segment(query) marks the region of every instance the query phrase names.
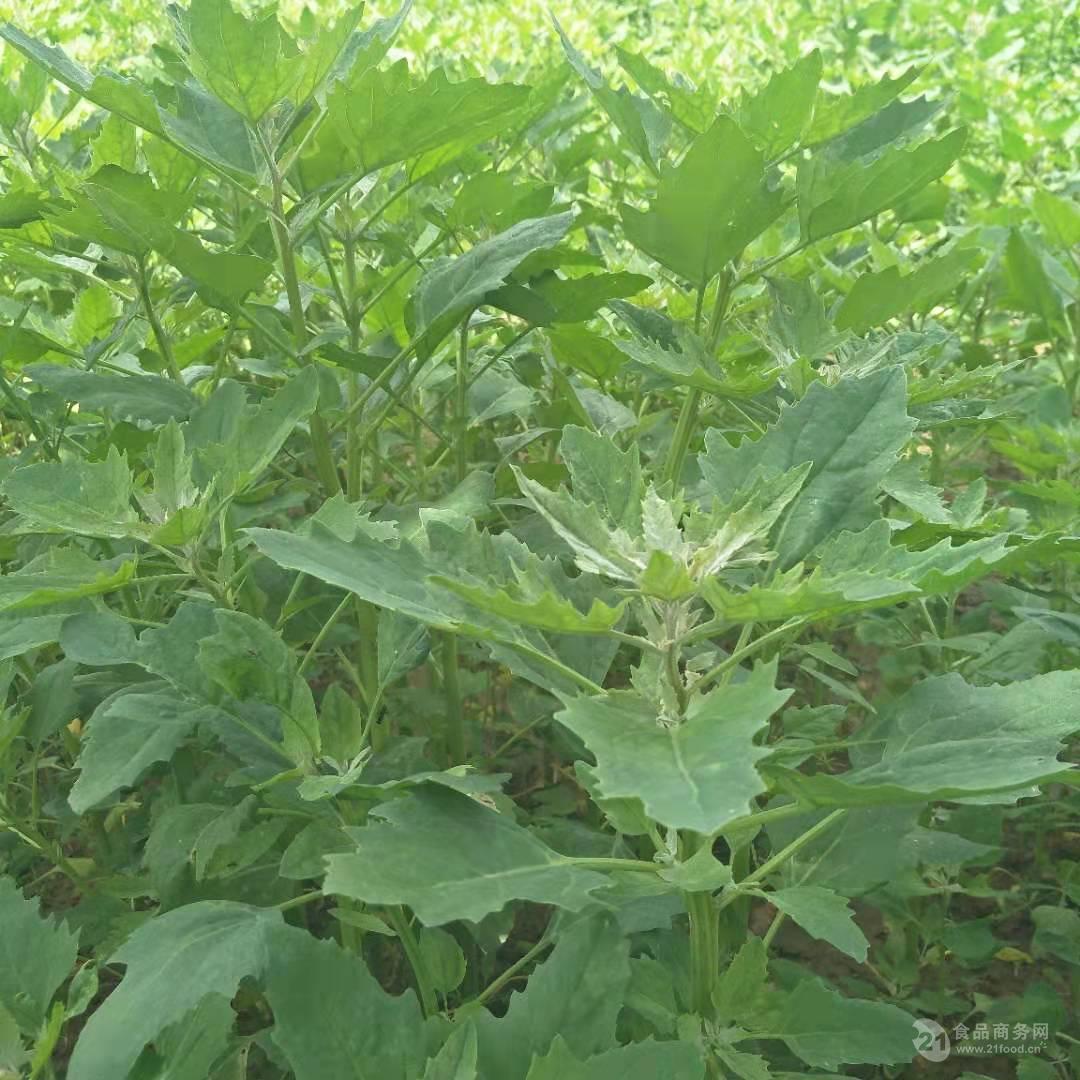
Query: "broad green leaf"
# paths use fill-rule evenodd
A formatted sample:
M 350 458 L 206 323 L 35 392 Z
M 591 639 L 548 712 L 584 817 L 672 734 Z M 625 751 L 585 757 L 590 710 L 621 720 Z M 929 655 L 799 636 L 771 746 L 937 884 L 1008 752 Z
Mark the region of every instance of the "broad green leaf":
M 74 677 L 77 666 L 69 657 L 39 671 L 27 695 L 30 708 L 21 732 L 34 747 L 41 746 L 44 740 L 54 735 L 80 713 L 79 701 L 74 685 Z
M 169 760 L 177 749 L 199 724 L 212 720 L 217 714 L 213 709 L 186 701 L 167 690 L 145 692 L 123 692 L 106 700 L 90 717 L 77 765 L 81 774 L 70 792 L 69 801 L 75 813 L 83 813 L 123 787 L 131 786 L 151 764 Z
M 371 538 L 359 530 L 348 542 L 324 526 L 315 524 L 308 535 L 263 529 L 247 530 L 259 550 L 282 566 L 308 574 L 318 579 L 348 590 L 372 603 L 437 627 L 451 629 L 458 625 L 454 615 L 440 606 L 426 582 L 432 571 L 418 551 L 406 542 L 397 547 Z
M 172 379 L 150 374 L 133 374 L 125 375 L 84 371 L 53 364 L 34 364 L 23 369 L 29 378 L 69 402 L 78 403 L 81 411 L 107 413 L 113 419 L 145 420 L 153 424 L 164 424 L 173 419 L 182 420 L 187 418 L 200 403 L 192 392 Z
M 569 601 L 548 590 L 538 595 L 515 595 L 506 589 L 491 589 L 470 585 L 437 575 L 430 578 L 433 583 L 459 596 L 473 606 L 514 623 L 535 627 L 553 633 L 597 635 L 614 628 L 625 614 L 625 603 L 612 608 L 595 598 L 588 612 L 582 613 Z
M 799 885 L 775 890 L 763 896 L 775 907 L 801 926 L 811 936 L 824 940 L 861 963 L 866 959 L 868 941 L 853 920 L 853 915 L 846 898 L 826 888 L 810 885 Z
M 1012 229 L 1006 247 L 1005 268 L 1011 294 L 1023 310 L 1039 316 L 1051 330 L 1063 323 L 1064 317 L 1061 298 L 1051 281 L 1036 248 L 1018 229 Z
M 297 765 L 308 766 L 319 754 L 319 733 L 314 703 L 307 683 L 297 674 L 293 654 L 280 635 L 263 621 L 241 612 L 218 610 L 213 612 L 218 632 L 201 640 L 198 647 L 198 663 L 203 672 L 214 685 L 239 702 L 264 702 L 274 707 L 280 715 L 284 747 Z
M 139 534 L 142 528 L 130 503 L 133 492 L 132 478 L 125 460 L 113 445 L 104 461 L 92 462 L 79 459 L 60 462 L 44 462 L 21 467 L 11 473 L 0 489 L 10 509 L 23 516 L 32 527 L 70 532 L 82 535 L 117 538 Z
M 1013 801 L 1033 786 L 1063 771 L 1057 756 L 1062 748 L 1061 740 L 1080 727 L 1080 671 L 1057 671 L 1005 685 L 971 686 L 958 673 L 936 677 L 917 684 L 859 733 L 860 740 L 881 744 L 881 750 L 850 771 L 839 775 L 803 775 L 787 769 L 775 769 L 783 786 L 814 804 L 859 806 L 962 798 L 966 796 L 1001 795 L 1000 801 Z
M 777 1016 L 766 1021 L 769 1028 L 768 1037 L 782 1039 L 793 1053 L 814 1068 L 833 1069 L 843 1064 L 894 1064 L 910 1061 L 915 1055 L 911 1015 L 890 1004 L 846 998 L 825 986 L 815 978 L 808 978 L 786 997 Z
M 209 993 L 232 999 L 243 977 L 264 975 L 286 931 L 281 914 L 274 909 L 261 909 L 234 902 L 212 901 L 191 904 L 157 917 L 136 930 L 110 960 L 127 966 L 124 979 L 90 1018 L 78 1040 L 67 1071 L 71 1080 L 99 1080 L 103 1077 L 126 1077 L 145 1045 L 197 1007 Z
M 475 1027 L 470 1023 L 459 1023 L 447 1041 L 435 1056 L 428 1061 L 422 1080 L 478 1080 L 477 1064 L 478 1047 Z
M 53 215 L 55 221 L 66 230 L 141 258 L 153 249 L 193 281 L 205 301 L 212 305 L 231 310 L 249 293 L 260 287 L 270 271 L 270 264 L 260 257 L 241 253 L 208 251 L 194 233 L 176 228 L 175 221 L 186 207 L 186 198 L 158 190 L 148 175 L 129 173 L 113 165 L 106 165 L 70 194 L 71 208 Z
M 12 878 L 0 876 L 0 1005 L 26 1034 L 35 1034 L 47 1015 L 53 995 L 70 974 L 77 958 L 78 935 L 59 922 L 40 916 L 37 900 L 25 898 Z
M 236 1016 L 228 999 L 220 994 L 208 994 L 186 1017 L 166 1028 L 154 1040 L 155 1057 L 162 1063 L 159 1071 L 153 1073 L 154 1080 L 205 1080 L 224 1052 L 232 1034 Z
M 713 1000 L 719 1019 L 746 1027 L 757 1027 L 768 1008 L 767 968 L 768 964 L 767 950 L 759 937 L 750 936 L 719 975 L 713 993 Z
M 73 336 L 78 343 L 84 347 L 96 340 L 105 338 L 114 326 L 117 313 L 116 299 L 113 293 L 103 285 L 92 285 L 80 293 L 72 313 L 71 326 Z
M 161 131 L 154 98 L 137 80 L 121 76 L 107 69 L 96 76 L 74 61 L 59 47 L 45 45 L 25 33 L 9 21 L 0 24 L 0 36 L 36 64 L 40 65 L 50 76 L 93 103 L 109 111 L 124 117 L 141 128 L 156 133 Z
M 572 211 L 548 217 L 521 221 L 500 234 L 475 246 L 461 256 L 444 259 L 425 272 L 418 282 L 413 297 L 414 334 L 420 338 L 426 351 L 430 352 L 461 319 L 482 302 L 489 291 L 498 288 L 527 255 L 537 251 L 552 248 L 565 236 L 575 218 Z
M 616 1048 L 583 1060 L 574 1055 L 561 1036 L 556 1036 L 548 1053 L 534 1060 L 525 1080 L 655 1080 L 658 1076 L 675 1080 L 704 1080 L 705 1064 L 696 1048 L 688 1042 L 677 1041 L 659 1042 L 649 1039 Z
M 737 336 L 723 343 L 721 354 L 717 356 L 700 337 L 684 325 L 676 327 L 674 342 L 655 341 L 641 335 L 628 339 L 616 339 L 614 345 L 647 372 L 659 376 L 673 384 L 694 387 L 720 398 L 733 399 L 754 397 L 774 386 L 781 370 L 771 359 L 766 351 L 743 336 Z
M 1031 913 L 1035 928 L 1032 945 L 1041 953 L 1047 953 L 1058 958 L 1075 967 L 1080 967 L 1080 916 L 1076 911 L 1069 908 L 1045 905 L 1036 907 Z
M 363 176 L 382 168 L 445 147 L 454 147 L 454 157 L 504 128 L 509 114 L 524 104 L 530 92 L 528 87 L 507 83 L 495 84 L 479 78 L 450 82 L 445 71 L 437 68 L 422 82 L 412 82 L 405 61 L 399 61 L 387 70 L 368 70 L 361 78 L 338 84 L 327 101 L 327 116 L 311 149 L 301 160 L 300 170 L 307 187 L 318 187 L 348 173 Z
M 849 810 L 840 822 L 804 846 L 787 865 L 785 879 L 808 885 L 820 886 L 850 896 L 859 896 L 887 883 L 900 881 L 919 865 L 924 831 L 917 826 L 918 806 L 861 807 Z M 784 847 L 824 817 L 827 811 L 819 810 L 768 826 L 769 841 L 777 848 Z
M 629 549 L 630 537 L 605 523 L 597 507 L 578 501 L 563 489 L 553 492 L 534 481 L 514 466 L 515 475 L 522 493 L 557 534 L 572 547 L 578 567 L 590 573 L 602 574 L 626 581 L 633 581 L 645 564 L 638 565 Z
M 0 614 L 0 661 L 19 656 L 32 649 L 57 641 L 62 627 L 68 615 L 66 611 L 62 613 L 48 614 L 28 617 L 20 613 Z
M 927 141 L 912 149 L 898 148 L 889 151 L 865 165 L 860 162 L 838 164 L 828 156 L 817 155 L 800 163 L 797 188 L 802 241 L 807 244 L 852 227 L 896 206 L 945 173 L 960 155 L 967 139 L 966 128 L 957 128 L 939 139 Z
M 844 335 L 837 333 L 826 315 L 823 302 L 810 281 L 771 277 L 766 280 L 774 304 L 768 327 L 792 357 L 811 360 L 824 358 L 843 341 Z
M 380 986 L 361 958 L 343 951 L 332 941 L 320 941 L 306 932 L 294 932 L 276 935 L 274 952 L 266 967 L 266 997 L 275 1017 L 272 1038 L 289 1063 L 297 1080 L 329 1080 L 332 1076 L 358 1080 L 407 1080 L 420 1075 L 426 1055 L 422 1013 L 413 991 L 391 997 Z
M 728 590 L 715 579 L 704 582 L 703 593 L 718 615 L 734 622 L 776 621 L 796 617 L 822 619 L 853 611 L 893 605 L 914 597 L 952 593 L 986 574 L 1010 555 L 1006 537 L 991 536 L 954 546 L 949 538 L 915 552 L 891 541 L 891 530 L 887 521 L 879 520 L 858 533 L 844 531 L 822 546 L 820 564 L 807 576 L 801 563 L 763 583 L 738 592 Z
M 153 452 L 153 497 L 164 518 L 192 505 L 198 495 L 191 478 L 192 460 L 186 449 L 184 433 L 174 420 L 170 420 L 159 431 Z
M 773 159 L 799 140 L 813 116 L 822 70 L 822 59 L 819 51 L 814 49 L 790 66 L 772 75 L 767 84 L 755 92 L 742 94 L 733 114 L 743 132 L 752 140 L 768 161 Z
M 304 74 L 304 61 L 295 44 L 280 25 L 275 7 L 268 7 L 250 19 L 234 9 L 229 0 L 192 0 L 185 21 L 190 44 L 190 63 L 195 76 L 219 98 L 253 123 L 257 123 L 269 109 L 288 97 Z
M 778 525 L 774 540 L 782 568 L 791 566 L 840 530 L 861 528 L 879 515 L 874 502 L 879 486 L 909 438 L 915 423 L 906 413 L 905 377 L 902 368 L 886 368 L 865 377 L 844 379 L 831 388 L 819 381 L 813 383 L 801 401 L 782 412 L 779 421 L 756 441 L 745 440 L 735 449 L 713 428 L 706 435 L 706 453 L 699 457 L 706 489 L 726 500 L 739 479 L 762 467 L 782 472 L 809 461 L 811 465 L 805 481 Z
M 885 74 L 877 83 L 865 84 L 848 93 L 820 95 L 806 139 L 808 144 L 819 144 L 833 138 L 876 113 L 891 102 L 919 76 L 921 70 L 913 65 L 895 79 Z
M 363 5 L 359 4 L 345 12 L 333 23 L 320 30 L 313 40 L 306 43 L 299 66 L 299 72 L 292 96 L 298 106 L 302 106 L 318 93 L 334 75 L 343 75 L 350 64 L 356 61 L 356 55 L 350 56 L 350 50 L 362 48 L 361 35 L 354 34 L 364 11 Z
M 211 165 L 244 183 L 251 183 L 261 170 L 252 145 L 254 140 L 250 128 L 237 112 L 192 82 L 177 86 L 171 112 L 159 107 L 158 114 L 162 128 L 169 140 L 183 151 L 180 157 L 188 155 Z M 148 156 L 155 179 L 161 185 L 160 169 L 154 168 L 155 159 L 152 151 Z M 185 185 L 174 185 L 182 189 Z
M 75 614 L 65 618 L 59 639 L 61 647 L 67 657 L 77 663 L 89 666 L 105 666 L 132 662 L 136 656 L 137 644 L 132 624 L 111 611 L 89 611 Z
M 706 89 L 700 88 L 696 90 L 688 86 L 685 80 L 673 81 L 643 55 L 616 45 L 615 50 L 620 66 L 631 75 L 638 85 L 661 109 L 670 113 L 673 119 L 695 135 L 705 131 L 715 118 L 717 112 L 715 101 Z
M 610 378 L 626 363 L 626 356 L 607 337 L 579 326 L 561 326 L 546 330 L 546 336 L 551 346 L 555 361 L 561 366 L 569 367 L 585 373 L 602 382 Z
M 637 533 L 640 525 L 641 510 L 640 506 L 643 490 L 638 448 L 634 445 L 622 452 L 612 440 L 582 427 L 572 425 L 564 428 L 560 442 L 560 453 L 569 470 L 575 498 L 599 507 L 613 524 Z
M 563 930 L 551 955 L 530 974 L 525 990 L 512 996 L 505 1015 L 498 1018 L 485 1011 L 476 1017 L 481 1077 L 485 1080 L 526 1080 L 535 1055 L 547 1054 L 556 1036 L 560 1036 L 567 1049 L 581 1059 L 615 1047 L 615 1027 L 630 975 L 627 941 L 610 917 L 595 917 L 580 920 Z
M 646 212 L 623 205 L 621 212 L 627 238 L 638 248 L 700 290 L 779 216 L 785 206 L 782 192 L 768 188 L 763 157 L 730 117 L 722 116 L 703 134 L 697 137 L 678 165 L 663 167 L 656 195 Z
M 563 325 L 587 321 L 612 300 L 636 295 L 653 283 L 652 279 L 638 274 L 618 272 L 590 274 L 576 277 L 562 278 L 547 273 L 526 285 L 513 283 L 489 293 L 487 302 L 538 325 Z
M 852 329 L 861 333 L 872 327 L 879 326 L 898 315 L 920 311 L 954 291 L 962 279 L 962 274 L 976 258 L 974 249 L 955 248 L 947 254 L 923 263 L 904 276 L 896 266 L 860 276 L 851 290 L 845 297 L 835 315 L 835 324 L 838 330 Z
M 1073 248 L 1080 243 L 1080 208 L 1075 201 L 1063 196 L 1059 196 L 1040 188 L 1033 197 L 1033 209 L 1042 227 L 1052 239 L 1055 245 L 1063 249 Z
M 599 71 L 591 67 L 582 55 L 570 42 L 559 23 L 555 19 L 555 27 L 570 66 L 584 80 L 592 95 L 629 143 L 635 153 L 654 174 L 659 175 L 657 162 L 662 155 L 662 146 L 667 134 L 661 116 L 650 101 L 638 98 L 625 87 L 616 90 L 607 85 Z
M 657 716 L 655 709 L 636 695 L 612 692 L 602 696 L 576 698 L 555 717 L 582 739 L 596 758 L 595 775 L 604 798 L 640 798 L 653 821 L 710 835 L 732 820 L 747 813 L 749 801 L 766 789 L 754 763 L 769 753 L 767 748 L 754 745 L 753 738 L 791 693 L 775 689 L 776 664 L 758 665 L 744 681 L 726 685 L 692 701 L 685 718 Z
M 381 822 L 349 831 L 356 852 L 329 856 L 324 891 L 378 904 L 408 904 L 425 925 L 438 925 L 458 919 L 476 920 L 502 909 L 510 900 L 525 899 L 578 911 L 589 903 L 591 890 L 608 883 L 604 876 L 577 867 L 509 819 L 466 796 L 440 787 L 427 786 L 377 808 Z
M 135 560 L 111 560 L 106 563 L 90 559 L 79 550 L 71 548 L 54 548 L 13 573 L 0 576 L 0 611 L 24 610 L 107 593 L 123 586 L 134 577 Z

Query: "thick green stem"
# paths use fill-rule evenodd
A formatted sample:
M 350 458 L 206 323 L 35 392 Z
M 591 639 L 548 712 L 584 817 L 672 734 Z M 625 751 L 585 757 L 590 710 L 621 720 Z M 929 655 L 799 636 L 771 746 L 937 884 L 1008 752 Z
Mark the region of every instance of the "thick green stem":
M 454 633 L 444 632 L 442 639 L 442 674 L 446 713 L 443 734 L 446 758 L 451 766 L 465 762 L 467 752 L 465 722 L 459 675 L 458 639 Z
M 366 699 L 370 720 L 370 737 L 372 749 L 378 752 L 385 744 L 385 728 L 379 724 L 377 715 L 379 691 L 378 647 L 379 610 L 374 604 L 356 597 L 354 601 L 360 639 L 358 671 Z
M 438 1011 L 438 1004 L 426 962 L 407 916 L 401 907 L 390 907 L 385 910 L 390 923 L 397 934 L 412 968 L 417 989 L 425 1016 L 435 1015 Z
M 468 347 L 469 315 L 461 322 L 457 355 L 455 398 L 455 418 L 456 430 L 455 453 L 457 479 L 459 483 L 465 480 L 468 467 L 468 428 L 467 405 L 468 375 Z
M 662 481 L 673 481 L 677 486 L 697 421 L 699 407 L 704 392 L 696 387 L 691 387 L 682 406 L 662 474 Z
M 287 296 L 296 352 L 299 360 L 308 339 L 307 329 L 294 252 L 285 217 L 282 187 L 283 179 L 271 154 L 266 150 L 267 163 L 271 173 L 272 195 L 272 212 L 270 222 Z M 317 475 L 326 493 L 330 496 L 340 493 L 341 488 L 331 449 L 329 430 L 321 413 L 317 409 L 309 419 L 309 428 Z
M 149 277 L 144 260 L 139 260 L 136 273 L 138 291 L 145 315 L 150 325 L 167 370 L 172 379 L 183 384 L 183 376 L 175 358 L 170 339 L 156 312 L 149 289 Z
M 705 1017 L 712 1014 L 712 997 L 719 970 L 719 941 L 717 908 L 711 893 L 707 892 L 683 893 L 684 901 L 689 916 L 690 939 L 691 1010 L 698 1015 Z

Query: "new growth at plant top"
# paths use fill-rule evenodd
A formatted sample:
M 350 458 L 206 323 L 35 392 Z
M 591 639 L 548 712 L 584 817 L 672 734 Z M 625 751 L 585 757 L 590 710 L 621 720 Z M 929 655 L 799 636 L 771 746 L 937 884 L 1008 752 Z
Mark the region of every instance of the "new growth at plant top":
M 960 2 L 833 5 L 609 5 L 565 21 L 473 2 L 443 13 L 238 9 L 221 0 L 147 10 L 131 3 L 22 10 L 0 26 L 0 563 L 0 1077 L 92 1080 L 621 1080 L 928 1075 L 1063 1080 L 1080 1070 L 1080 799 L 1077 795 L 1080 325 L 1076 4 Z

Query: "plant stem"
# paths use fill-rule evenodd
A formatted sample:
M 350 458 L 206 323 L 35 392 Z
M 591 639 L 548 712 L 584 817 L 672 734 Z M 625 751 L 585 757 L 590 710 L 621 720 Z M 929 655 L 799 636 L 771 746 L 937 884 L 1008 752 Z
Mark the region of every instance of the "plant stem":
M 455 405 L 456 439 L 456 468 L 458 484 L 465 480 L 468 468 L 468 423 L 467 412 L 469 315 L 462 320 L 460 329 L 457 355 Z
M 171 378 L 183 385 L 183 376 L 175 358 L 170 340 L 157 314 L 149 289 L 149 277 L 144 259 L 138 259 L 136 277 L 139 296 L 147 319 L 150 325 L 167 370 Z
M 425 959 L 407 916 L 401 907 L 388 907 L 386 913 L 389 921 L 401 942 L 412 969 L 425 1018 L 434 1015 L 438 1012 L 438 1005 Z
M 466 1004 L 470 1006 L 481 1005 L 497 993 L 515 976 L 527 966 L 552 944 L 552 939 L 544 936 L 516 961 L 507 968 L 471 1001 Z
M 661 476 L 662 481 L 678 482 L 697 421 L 697 416 L 703 392 L 699 387 L 690 387 L 680 411 L 675 430 Z
M 690 940 L 691 1010 L 703 1018 L 712 1014 L 712 996 L 719 969 L 719 943 L 717 905 L 710 892 L 683 893 L 684 902 L 689 916 Z
M 830 828 L 847 813 L 847 807 L 835 810 L 798 837 L 741 881 L 739 886 L 748 887 L 756 884 L 778 869 L 804 847 Z M 717 907 L 722 910 L 742 897 L 742 889 L 733 889 L 722 895 Z
M 272 210 L 270 221 L 289 307 L 297 359 L 301 360 L 308 337 L 306 322 L 296 265 L 295 254 L 286 221 L 283 198 L 283 178 L 269 148 L 263 143 L 264 154 L 270 173 L 272 192 Z M 317 474 L 327 495 L 332 496 L 342 491 L 333 458 L 328 427 L 317 407 L 308 421 Z
M 467 752 L 465 722 L 459 675 L 459 653 L 457 636 L 452 632 L 447 631 L 442 634 L 442 674 L 446 713 L 443 735 L 445 755 L 450 765 L 461 764 L 466 760 Z

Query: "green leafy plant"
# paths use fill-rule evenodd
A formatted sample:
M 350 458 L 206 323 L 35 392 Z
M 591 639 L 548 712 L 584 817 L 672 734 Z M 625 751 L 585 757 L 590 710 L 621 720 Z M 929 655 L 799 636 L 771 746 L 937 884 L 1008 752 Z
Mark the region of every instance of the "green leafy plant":
M 408 25 L 410 5 L 361 29 L 358 8 L 327 22 L 192 0 L 138 75 L 88 67 L 8 22 L 0 129 L 8 149 L 0 205 L 3 563 L 0 585 L 0 1075 L 105 1078 L 557 1078 L 893 1075 L 920 1051 L 916 1019 L 1054 1021 L 1037 1061 L 1053 1075 L 1077 1061 L 1064 1003 L 1076 992 L 1077 879 L 1063 851 L 1078 811 L 1071 761 L 1080 710 L 1076 602 L 1077 206 L 1055 160 L 1014 204 L 987 207 L 981 118 L 959 125 L 945 93 L 907 97 L 920 69 L 856 64 L 828 33 L 757 85 L 718 93 L 621 46 L 614 57 L 634 86 L 616 86 L 558 23 L 551 34 L 565 55 L 506 82 L 388 57 Z M 1046 963 L 1006 1009 L 955 965 Z M 1036 885 L 1003 887 L 991 860 L 1018 835 L 1035 837 Z

